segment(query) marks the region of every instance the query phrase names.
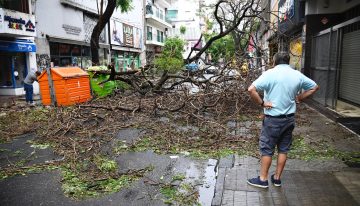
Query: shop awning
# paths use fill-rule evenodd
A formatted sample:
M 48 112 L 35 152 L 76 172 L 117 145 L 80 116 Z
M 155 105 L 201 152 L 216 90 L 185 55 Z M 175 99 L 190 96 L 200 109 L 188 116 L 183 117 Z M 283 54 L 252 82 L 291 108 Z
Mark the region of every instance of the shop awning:
M 17 40 L 13 41 L 0 41 L 0 51 L 17 52 L 36 52 L 36 46 L 34 42 L 30 40 Z

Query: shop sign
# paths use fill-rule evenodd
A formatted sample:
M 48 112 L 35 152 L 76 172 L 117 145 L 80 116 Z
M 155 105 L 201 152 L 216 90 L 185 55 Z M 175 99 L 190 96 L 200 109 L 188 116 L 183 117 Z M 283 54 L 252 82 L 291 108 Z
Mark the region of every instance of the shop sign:
M 13 18 L 15 17 L 5 15 L 4 17 L 4 21 L 8 21 L 9 22 L 8 24 L 8 28 L 14 29 L 23 30 L 23 26 L 25 25 L 25 20 L 23 20 L 20 16 L 19 20 L 18 18 Z
M 66 32 L 68 34 L 79 35 L 82 30 L 80 27 L 72 26 L 67 24 L 63 24 L 62 26 Z
M 0 8 L 0 33 L 20 35 L 21 36 L 36 36 L 36 32 L 34 23 L 35 21 L 35 16 L 20 12 Z
M 123 42 L 123 24 L 120 22 L 115 20 L 111 20 L 110 23 L 111 40 L 111 44 L 116 45 L 122 46 L 124 45 Z
M 16 41 L 0 41 L 0 51 L 17 52 L 36 52 L 36 46 L 34 43 L 34 42 L 28 40 L 24 41 L 22 40 L 18 40 Z
M 133 47 L 134 45 L 133 31 L 133 27 L 129 25 L 123 24 L 123 31 L 124 41 L 124 45 L 127 46 Z
M 293 17 L 295 13 L 295 7 L 294 0 L 284 0 L 282 3 L 280 0 L 279 5 L 279 22 L 281 22 L 285 20 L 289 19 Z

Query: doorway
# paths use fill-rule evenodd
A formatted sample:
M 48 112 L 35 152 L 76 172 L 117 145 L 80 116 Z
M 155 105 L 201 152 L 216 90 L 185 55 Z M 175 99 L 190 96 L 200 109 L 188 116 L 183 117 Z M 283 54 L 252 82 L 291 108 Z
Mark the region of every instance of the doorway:
M 27 74 L 26 55 L 26 53 L 8 52 L 6 52 L 0 51 L 0 62 L 2 62 L 1 66 L 0 67 L 0 87 L 13 88 L 19 88 L 23 87 L 23 81 Z

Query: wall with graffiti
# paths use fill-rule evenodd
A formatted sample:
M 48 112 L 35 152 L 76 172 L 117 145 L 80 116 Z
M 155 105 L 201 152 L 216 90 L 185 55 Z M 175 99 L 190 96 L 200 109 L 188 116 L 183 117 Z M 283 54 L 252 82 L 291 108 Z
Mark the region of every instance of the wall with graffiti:
M 36 55 L 37 67 L 39 71 L 41 71 L 45 70 L 45 69 L 50 67 L 51 66 L 51 62 L 50 57 L 48 54 L 38 54 Z

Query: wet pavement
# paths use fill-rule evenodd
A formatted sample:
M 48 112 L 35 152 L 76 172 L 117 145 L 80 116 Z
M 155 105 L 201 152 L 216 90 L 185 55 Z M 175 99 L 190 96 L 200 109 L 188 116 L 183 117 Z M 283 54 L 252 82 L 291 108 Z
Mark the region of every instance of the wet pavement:
M 264 205 L 360 205 L 360 169 L 350 167 L 339 160 L 333 159 L 305 161 L 303 160 L 289 159 L 282 177 L 283 186 L 279 188 L 270 185 L 269 189 L 260 189 L 247 185 L 246 180 L 259 175 L 259 159 L 253 157 L 232 155 L 218 160 L 212 159 L 208 160 L 191 158 L 187 156 L 175 154 L 159 155 L 152 151 L 134 152 L 127 152 L 116 155 L 112 153 L 112 148 L 122 143 L 131 144 L 147 134 L 144 129 L 134 128 L 127 128 L 119 131 L 113 141 L 109 144 L 111 148 L 103 148 L 112 156 L 119 166 L 118 170 L 119 174 L 152 166 L 153 170 L 146 173 L 144 177 L 118 192 L 100 197 L 81 200 L 76 200 L 66 197 L 62 190 L 61 174 L 59 170 L 43 171 L 16 176 L 0 180 L 0 205 L 113 205 L 144 205 L 159 206 L 166 205 L 158 184 L 147 184 L 150 183 L 169 182 L 174 175 L 182 174 L 186 177 L 185 182 L 196 186 L 199 192 L 199 202 L 202 206 L 219 205 L 247 205 L 251 206 Z M 27 166 L 61 160 L 62 157 L 54 155 L 50 147 L 33 143 L 34 136 L 30 134 L 16 138 L 10 143 L 0 144 L 0 168 L 17 164 Z M 300 126 L 295 129 L 294 135 L 303 135 L 309 143 L 315 144 L 322 139 L 326 139 L 334 143 L 337 149 L 344 151 L 359 151 L 359 139 L 355 139 L 343 131 L 340 126 L 315 112 L 306 115 L 317 121 L 311 122 L 311 126 Z M 245 136 L 249 135 L 251 126 L 261 127 L 258 123 L 254 125 L 248 122 L 239 123 L 231 120 L 227 125 L 230 129 L 231 134 Z M 178 130 L 184 132 L 197 132 L 198 128 L 190 126 L 179 126 Z M 172 124 L 168 118 L 161 118 L 162 122 Z M 270 171 L 270 175 L 274 172 L 275 160 Z
M 18 175 L 0 180 L 0 205 L 18 206 L 29 205 L 135 205 L 154 205 L 158 206 L 165 205 L 163 196 L 160 191 L 162 183 L 180 184 L 180 182 L 171 182 L 172 178 L 176 175 L 183 175 L 185 178 L 184 182 L 196 186 L 199 190 L 199 200 L 203 206 L 210 206 L 214 191 L 215 183 L 215 168 L 218 164 L 218 160 L 201 160 L 179 155 L 161 155 L 157 154 L 152 151 L 145 151 L 143 152 L 126 152 L 115 156 L 114 159 L 119 165 L 118 172 L 122 174 L 132 171 L 149 167 L 153 167 L 153 170 L 145 173 L 144 177 L 118 192 L 94 198 L 90 198 L 82 200 L 75 200 L 65 196 L 62 190 L 62 178 L 60 170 L 31 172 L 23 175 Z M 10 143 L 0 144 L 0 167 L 8 167 L 8 164 L 15 164 L 26 157 L 28 161 L 24 162 L 24 166 L 29 166 L 59 160 L 61 157 L 54 155 L 50 147 L 36 148 L 41 146 L 33 143 L 34 135 L 24 135 L 15 139 Z M 124 141 L 130 143 L 144 134 L 144 130 L 140 129 L 124 129 L 119 132 L 113 143 L 119 141 Z
M 290 160 L 282 177 L 282 187 L 276 187 L 270 184 L 268 189 L 262 189 L 251 186 L 246 183 L 247 179 L 258 176 L 260 165 L 258 159 L 250 157 L 242 157 L 236 156 L 235 160 L 234 167 L 230 168 L 219 168 L 219 173 L 217 181 L 217 190 L 211 205 L 234 206 L 249 205 L 253 206 L 260 205 L 268 206 L 275 205 L 360 205 L 360 169 L 350 168 L 337 162 L 337 168 L 330 164 L 320 164 L 296 160 Z M 270 174 L 273 174 L 275 165 L 273 165 Z M 302 168 L 296 167 L 302 164 Z
M 51 150 L 49 145 L 40 145 L 33 142 L 35 135 L 29 134 L 25 135 L 19 137 L 15 139 L 10 143 L 0 144 L 0 169 L 2 168 L 16 165 L 17 166 L 29 166 L 42 163 L 45 163 L 62 160 L 62 157 L 55 155 L 53 151 Z

